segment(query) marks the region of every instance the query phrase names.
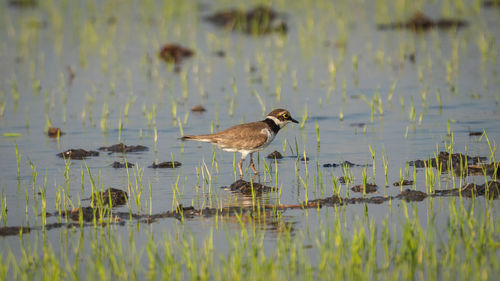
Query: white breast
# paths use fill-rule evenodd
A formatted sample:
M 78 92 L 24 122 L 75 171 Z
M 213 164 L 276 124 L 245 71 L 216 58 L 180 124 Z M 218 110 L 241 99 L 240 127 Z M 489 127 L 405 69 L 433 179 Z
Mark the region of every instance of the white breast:
M 268 146 L 274 139 L 276 135 L 274 132 L 269 129 L 266 128 L 261 130 L 261 133 L 267 135 L 267 140 L 260 148 L 259 146 L 259 150 L 261 150 Z

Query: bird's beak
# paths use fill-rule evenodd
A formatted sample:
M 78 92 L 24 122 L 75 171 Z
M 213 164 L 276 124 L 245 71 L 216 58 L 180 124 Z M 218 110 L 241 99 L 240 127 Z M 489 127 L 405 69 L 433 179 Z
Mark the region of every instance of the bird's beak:
M 296 123 L 300 123 L 298 121 L 292 118 L 290 118 L 291 122 Z

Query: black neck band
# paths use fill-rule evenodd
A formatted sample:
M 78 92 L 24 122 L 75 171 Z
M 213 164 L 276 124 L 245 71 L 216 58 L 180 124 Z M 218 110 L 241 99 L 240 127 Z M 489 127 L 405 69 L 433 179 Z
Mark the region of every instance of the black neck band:
M 269 118 L 266 118 L 267 119 L 263 120 L 263 122 L 267 123 L 272 131 L 275 133 L 273 134 L 279 133 L 277 132 L 281 129 L 280 128 L 275 122 L 275 121 Z

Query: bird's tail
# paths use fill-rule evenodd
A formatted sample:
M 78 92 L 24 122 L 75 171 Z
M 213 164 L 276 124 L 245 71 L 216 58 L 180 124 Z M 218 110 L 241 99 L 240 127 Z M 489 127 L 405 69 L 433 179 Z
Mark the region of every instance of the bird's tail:
M 199 141 L 204 142 L 212 142 L 213 140 L 211 135 L 186 135 L 180 138 L 182 141 L 191 140 Z

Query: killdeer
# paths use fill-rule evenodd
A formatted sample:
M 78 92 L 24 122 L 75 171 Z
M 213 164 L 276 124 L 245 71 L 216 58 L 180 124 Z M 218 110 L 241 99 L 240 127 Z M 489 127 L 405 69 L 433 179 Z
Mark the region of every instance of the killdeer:
M 298 121 L 292 118 L 290 112 L 284 109 L 275 109 L 268 114 L 264 120 L 260 121 L 237 125 L 213 134 L 197 135 L 185 135 L 180 140 L 192 140 L 211 143 L 226 151 L 237 152 L 241 153 L 241 158 L 238 165 L 241 178 L 243 175 L 242 164 L 247 155 L 250 154 L 250 166 L 256 175 L 257 171 L 253 163 L 253 159 L 252 154 L 265 148 L 271 143 L 280 129 L 290 122 L 298 123 Z

